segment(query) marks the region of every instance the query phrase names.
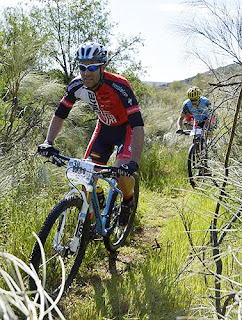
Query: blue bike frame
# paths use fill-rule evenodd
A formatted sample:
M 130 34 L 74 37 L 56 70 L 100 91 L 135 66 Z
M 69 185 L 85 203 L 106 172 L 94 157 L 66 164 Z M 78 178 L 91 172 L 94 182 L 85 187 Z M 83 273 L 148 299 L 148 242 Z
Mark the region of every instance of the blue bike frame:
M 101 216 L 101 212 L 97 195 L 96 188 L 95 184 L 93 180 L 92 205 L 93 205 L 94 213 L 96 218 L 96 222 L 95 231 L 103 236 L 106 236 L 111 228 L 106 228 L 106 224 L 112 198 L 114 193 L 119 193 L 122 197 L 122 192 L 117 187 L 117 180 L 113 178 L 110 180 L 104 178 L 100 178 L 108 182 L 110 186 L 110 189 L 106 200 L 106 204 L 102 214 Z

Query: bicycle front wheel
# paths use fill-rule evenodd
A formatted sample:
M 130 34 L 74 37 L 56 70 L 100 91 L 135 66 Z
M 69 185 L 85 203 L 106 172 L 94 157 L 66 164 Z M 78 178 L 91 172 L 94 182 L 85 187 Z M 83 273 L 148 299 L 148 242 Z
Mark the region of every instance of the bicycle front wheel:
M 70 252 L 70 244 L 73 238 L 78 218 L 82 205 L 82 198 L 73 196 L 63 200 L 52 210 L 44 223 L 38 236 L 39 236 L 45 252 L 46 281 L 45 286 L 46 291 L 51 294 L 55 294 L 59 291 L 62 280 L 61 265 L 60 266 L 59 255 L 63 258 L 66 276 L 65 286 L 65 290 L 70 286 L 83 260 L 88 243 L 90 239 L 90 223 L 91 225 L 89 214 L 87 214 L 82 229 L 81 238 L 79 246 L 75 254 Z M 32 252 L 31 261 L 41 280 L 43 275 L 43 264 L 39 245 L 37 241 L 36 241 Z M 62 236 L 58 244 L 58 249 L 54 244 L 54 240 L 57 230 L 60 230 L 61 226 L 61 220 L 64 219 L 62 213 L 65 213 L 66 220 L 62 232 Z M 36 285 L 33 279 L 29 278 L 30 290 L 36 290 Z
M 204 186 L 211 178 L 211 174 L 208 165 L 207 150 L 205 145 L 202 141 L 202 145 L 201 150 L 199 150 L 197 145 L 193 144 L 191 145 L 189 150 L 187 164 L 189 181 L 192 187 L 195 188 L 200 188 Z
M 134 174 L 135 182 L 133 204 L 131 212 L 129 217 L 128 222 L 125 226 L 119 225 L 119 218 L 121 210 L 121 198 L 118 193 L 114 193 L 112 199 L 108 216 L 107 223 L 106 227 L 110 229 L 108 233 L 104 238 L 104 242 L 106 249 L 112 252 L 116 251 L 119 248 L 124 245 L 125 242 L 132 228 L 137 208 L 139 195 L 139 182 L 138 177 Z

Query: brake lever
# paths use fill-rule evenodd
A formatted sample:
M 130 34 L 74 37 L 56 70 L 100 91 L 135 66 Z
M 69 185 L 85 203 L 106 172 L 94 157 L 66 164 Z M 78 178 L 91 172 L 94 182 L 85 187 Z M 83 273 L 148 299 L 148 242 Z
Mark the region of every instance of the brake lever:
M 66 164 L 66 163 L 54 155 L 52 157 L 52 161 L 51 162 L 59 167 L 67 165 Z

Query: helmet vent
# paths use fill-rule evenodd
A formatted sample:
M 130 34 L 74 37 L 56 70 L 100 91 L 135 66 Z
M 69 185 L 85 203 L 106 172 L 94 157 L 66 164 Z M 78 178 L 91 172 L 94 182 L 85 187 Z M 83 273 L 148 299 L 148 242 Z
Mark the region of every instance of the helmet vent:
M 91 48 L 88 48 L 86 53 L 86 57 L 87 55 L 88 57 L 91 50 Z
M 98 55 L 99 51 L 100 50 L 96 49 L 93 54 L 93 56 Z

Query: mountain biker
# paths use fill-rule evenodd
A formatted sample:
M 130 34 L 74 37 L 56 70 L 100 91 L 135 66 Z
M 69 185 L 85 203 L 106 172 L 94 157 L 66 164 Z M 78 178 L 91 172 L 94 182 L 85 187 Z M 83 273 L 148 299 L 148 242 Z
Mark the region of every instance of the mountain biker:
M 78 76 L 71 81 L 64 96 L 61 100 L 50 123 L 45 142 L 39 146 L 38 150 L 42 155 L 49 156 L 53 146 L 54 141 L 61 129 L 65 120 L 77 99 L 81 99 L 91 107 L 97 115 L 97 124 L 85 153 L 84 158 L 90 157 L 93 162 L 106 165 L 116 145 L 118 148 L 114 166 L 120 168 L 118 184 L 123 193 L 124 198 L 121 207 L 120 224 L 127 224 L 130 211 L 133 203 L 134 181 L 132 174 L 138 170 L 141 153 L 144 141 L 144 124 L 136 98 L 128 81 L 121 75 L 109 73 L 105 69 L 108 63 L 108 53 L 104 46 L 98 43 L 92 42 L 88 42 L 80 45 L 76 54 L 76 58 L 79 64 L 80 76 Z
M 211 103 L 209 101 L 207 97 L 201 95 L 201 90 L 196 86 L 192 86 L 187 90 L 188 99 L 183 102 L 182 111 L 178 119 L 177 124 L 177 129 L 176 133 L 182 133 L 183 129 L 184 123 L 191 128 L 193 125 L 193 121 L 198 126 L 202 128 L 212 129 L 215 124 L 215 117 L 210 107 Z

